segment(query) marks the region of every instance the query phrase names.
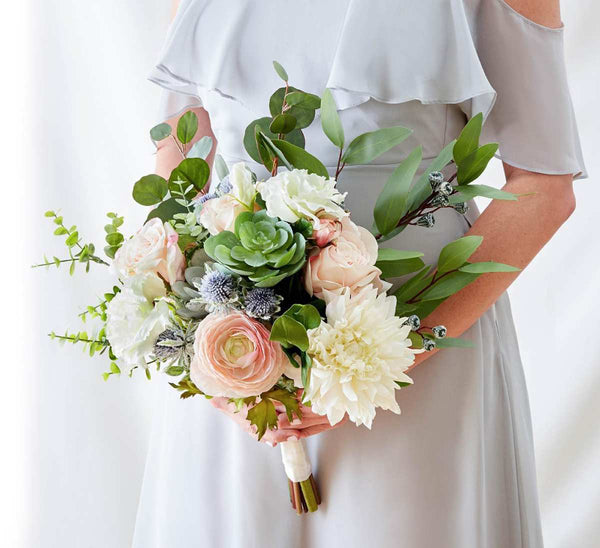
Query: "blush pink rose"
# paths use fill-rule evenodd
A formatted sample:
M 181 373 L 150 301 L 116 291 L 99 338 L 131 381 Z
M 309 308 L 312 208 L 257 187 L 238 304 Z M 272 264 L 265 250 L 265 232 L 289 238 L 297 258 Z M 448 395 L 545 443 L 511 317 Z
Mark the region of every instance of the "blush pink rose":
M 194 351 L 195 355 L 190 366 L 190 376 L 195 385 L 210 396 L 245 397 L 257 395 L 272 388 L 283 373 L 287 359 L 279 343 L 269 340 L 270 332 L 264 325 L 240 312 L 227 314 L 217 313 L 209 314 L 199 325 L 195 333 Z
M 208 230 L 211 235 L 215 235 L 223 231 L 233 231 L 235 220 L 240 213 L 249 209 L 231 194 L 226 194 L 220 197 L 211 199 L 203 204 L 200 214 L 200 223 Z
M 375 265 L 377 259 L 378 249 L 377 241 L 369 231 L 353 223 L 349 218 L 345 217 L 341 221 L 341 230 L 333 242 L 320 250 L 309 258 L 305 267 L 305 287 L 308 293 L 321 298 L 324 290 L 335 292 L 347 287 L 353 294 L 370 283 L 382 292 L 392 286 L 380 279 L 381 271 Z
M 119 276 L 123 279 L 139 274 L 154 273 L 159 274 L 163 279 L 172 284 L 176 281 L 184 279 L 185 259 L 178 245 L 178 235 L 169 223 L 163 223 L 159 218 L 154 218 L 149 221 L 130 239 L 125 241 L 121 248 L 117 251 L 113 264 Z
M 326 246 L 339 235 L 342 226 L 339 220 L 335 219 L 319 219 L 318 224 L 314 228 L 312 237 L 316 242 L 319 247 L 324 247 Z

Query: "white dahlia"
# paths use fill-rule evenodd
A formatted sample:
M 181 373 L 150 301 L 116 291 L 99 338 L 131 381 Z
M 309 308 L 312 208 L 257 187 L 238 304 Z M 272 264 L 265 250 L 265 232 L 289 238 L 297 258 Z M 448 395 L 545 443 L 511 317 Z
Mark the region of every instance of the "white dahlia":
M 352 297 L 347 289 L 339 293 L 324 292 L 327 322 L 323 322 L 315 329 L 309 330 L 309 353 L 313 359 L 310 381 L 305 399 L 311 402 L 313 411 L 327 417 L 332 425 L 338 423 L 347 412 L 350 420 L 358 425 L 364 424 L 370 428 L 378 407 L 400 413 L 400 409 L 395 399 L 396 382 L 413 383 L 405 372 L 414 361 L 414 354 L 421 352 L 410 348 L 409 326 L 404 324 L 405 318 L 395 317 L 396 297 L 380 294 L 376 288 L 368 286 Z
M 337 191 L 335 179 L 327 178 L 301 170 L 295 169 L 291 171 L 285 170 L 264 182 L 257 184 L 258 190 L 265 202 L 267 211 L 270 215 L 291 223 L 304 219 L 312 221 L 315 227 L 319 228 L 319 218 L 340 219 L 347 214 L 342 206 L 345 196 Z

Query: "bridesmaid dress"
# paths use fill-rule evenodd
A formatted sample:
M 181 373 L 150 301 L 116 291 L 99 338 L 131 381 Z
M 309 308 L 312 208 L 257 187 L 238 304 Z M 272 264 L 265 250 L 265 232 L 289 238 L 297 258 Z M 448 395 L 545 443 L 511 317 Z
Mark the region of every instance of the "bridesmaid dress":
M 257 442 L 200 397 L 182 401 L 166 383 L 157 408 L 137 518 L 133 546 L 141 548 L 225 547 L 324 547 L 497 548 L 542 547 L 528 396 L 508 299 L 505 294 L 463 335 L 475 344 L 473 349 L 446 349 L 412 371 L 414 385 L 397 393 L 402 415 L 379 411 L 371 431 L 350 424 L 308 439 L 309 452 L 324 501 L 317 513 L 298 517 L 291 508 L 279 450 Z M 163 120 L 197 105 L 208 110 L 220 153 L 228 163 L 244 161 L 261 177 L 267 174 L 248 158 L 241 143 L 248 122 L 268 114 L 268 97 L 281 84 L 270 63 L 275 58 L 287 69 L 292 86 L 319 94 L 328 87 L 335 97 L 348 139 L 364 132 L 395 124 L 414 128 L 413 136 L 369 165 L 346 167 L 338 185 L 348 194 L 347 205 L 357 223 L 371 227 L 374 202 L 391 171 L 418 143 L 423 146 L 423 168 L 458 134 L 470 116 L 482 111 L 486 119 L 481 142 L 498 142 L 500 159 L 512 165 L 539 173 L 585 175 L 563 58 L 563 29 L 550 29 L 528 20 L 500 0 L 183 0 L 149 79 L 165 88 L 161 113 Z M 385 245 L 426 251 L 425 262 L 434 263 L 442 246 L 465 233 L 469 222 L 452 210 L 442 210 L 433 229 L 411 227 Z M 308 150 L 335 167 L 338 152 L 322 134 L 318 118 L 305 132 Z M 469 221 L 477 217 L 476 205 L 471 204 Z

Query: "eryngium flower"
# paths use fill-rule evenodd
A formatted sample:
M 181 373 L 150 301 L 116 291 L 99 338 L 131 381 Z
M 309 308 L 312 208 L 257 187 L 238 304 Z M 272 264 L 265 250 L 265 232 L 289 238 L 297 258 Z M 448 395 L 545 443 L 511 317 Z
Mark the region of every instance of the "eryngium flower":
M 229 274 L 215 270 L 210 270 L 201 279 L 198 289 L 201 297 L 208 306 L 206 307 L 211 311 L 215 310 L 237 300 L 237 285 L 235 279 Z
M 234 232 L 224 231 L 208 238 L 204 245 L 205 253 L 234 273 L 248 277 L 258 287 L 271 287 L 300 270 L 306 261 L 305 250 L 306 241 L 303 235 L 294 231 L 289 223 L 270 217 L 265 210 L 254 212 L 243 212 L 237 216 L 234 227 Z
M 176 357 L 176 356 L 180 355 L 185 346 L 185 337 L 183 331 L 170 328 L 168 328 L 159 335 L 154 346 L 154 354 L 156 358 L 163 360 Z
M 405 372 L 414 361 L 414 354 L 421 351 L 410 348 L 410 326 L 405 324 L 406 318 L 395 317 L 396 297 L 378 293 L 377 289 L 368 286 L 353 296 L 346 290 L 337 294 L 325 292 L 327 322 L 323 322 L 315 329 L 309 330 L 309 354 L 313 360 L 309 385 L 304 398 L 310 401 L 314 412 L 327 416 L 332 426 L 341 420 L 346 412 L 357 425 L 364 424 L 370 428 L 378 407 L 400 413 L 400 409 L 395 399 L 395 390 L 400 388 L 396 382 L 413 383 Z
M 278 295 L 270 288 L 254 288 L 247 293 L 244 299 L 244 308 L 246 313 L 251 317 L 265 320 L 269 320 L 275 314 L 280 310 L 280 304 L 283 299 L 280 295 Z

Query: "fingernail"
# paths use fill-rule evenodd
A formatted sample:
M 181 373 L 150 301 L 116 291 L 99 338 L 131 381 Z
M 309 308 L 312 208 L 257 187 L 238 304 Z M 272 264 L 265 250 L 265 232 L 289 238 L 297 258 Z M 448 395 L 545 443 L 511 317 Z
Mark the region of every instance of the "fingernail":
M 298 441 L 298 438 L 295 436 L 289 436 L 291 437 L 287 438 L 287 441 Z

